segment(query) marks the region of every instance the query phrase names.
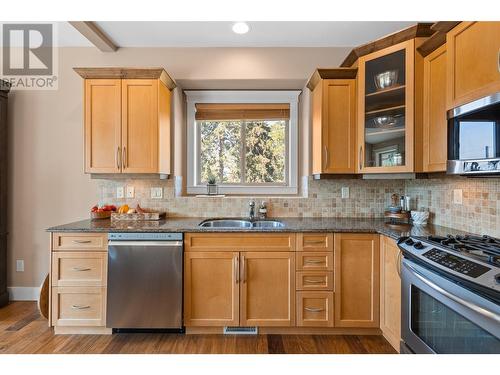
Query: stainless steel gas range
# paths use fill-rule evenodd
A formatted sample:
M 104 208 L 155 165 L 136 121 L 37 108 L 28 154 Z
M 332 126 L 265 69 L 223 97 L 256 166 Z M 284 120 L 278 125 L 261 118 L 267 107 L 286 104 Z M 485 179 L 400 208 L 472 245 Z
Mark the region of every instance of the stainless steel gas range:
M 493 353 L 500 354 L 500 239 L 484 236 L 475 236 L 471 235 L 451 236 L 443 237 L 434 236 L 424 237 L 404 237 L 397 242 L 404 255 L 401 268 L 402 284 L 402 332 L 401 353 Z

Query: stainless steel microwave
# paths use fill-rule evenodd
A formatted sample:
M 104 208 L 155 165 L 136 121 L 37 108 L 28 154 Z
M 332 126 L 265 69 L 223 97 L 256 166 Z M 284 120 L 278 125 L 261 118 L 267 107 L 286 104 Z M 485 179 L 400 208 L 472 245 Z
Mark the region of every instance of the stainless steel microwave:
M 500 92 L 450 110 L 447 114 L 448 122 L 448 152 L 447 173 L 452 174 L 486 176 L 500 175 Z

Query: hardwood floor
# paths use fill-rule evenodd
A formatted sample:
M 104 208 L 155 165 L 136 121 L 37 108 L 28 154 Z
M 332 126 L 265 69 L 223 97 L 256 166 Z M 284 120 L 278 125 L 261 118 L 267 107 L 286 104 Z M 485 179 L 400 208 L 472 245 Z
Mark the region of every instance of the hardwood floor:
M 41 317 L 34 302 L 14 302 L 0 309 L 0 353 L 22 353 L 29 354 L 52 353 L 70 353 L 74 354 L 89 353 L 153 354 L 157 353 L 168 354 L 364 354 L 368 353 L 387 354 L 396 352 L 382 336 L 286 335 L 228 336 L 218 335 L 192 335 L 153 333 L 122 333 L 110 335 L 54 335 L 52 330 L 47 325 L 47 321 Z

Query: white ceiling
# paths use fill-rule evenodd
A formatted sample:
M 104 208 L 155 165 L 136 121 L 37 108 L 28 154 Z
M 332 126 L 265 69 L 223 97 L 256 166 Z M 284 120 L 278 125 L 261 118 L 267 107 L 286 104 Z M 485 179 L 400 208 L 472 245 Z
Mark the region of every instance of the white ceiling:
M 248 22 L 250 30 L 247 34 L 239 35 L 232 32 L 232 22 L 151 22 L 115 21 L 111 22 L 97 21 L 98 26 L 120 47 L 352 47 L 365 43 L 415 24 L 415 22 L 372 22 L 349 22 L 343 21 L 321 22 Z M 59 21 L 59 46 L 90 46 L 90 43 L 67 23 Z

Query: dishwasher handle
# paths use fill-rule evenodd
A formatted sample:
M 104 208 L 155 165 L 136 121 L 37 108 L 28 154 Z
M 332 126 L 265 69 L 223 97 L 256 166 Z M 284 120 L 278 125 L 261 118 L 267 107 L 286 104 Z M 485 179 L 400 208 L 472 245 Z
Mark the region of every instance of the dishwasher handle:
M 174 247 L 180 247 L 183 245 L 182 241 L 109 241 L 108 244 L 110 246 L 153 246 Z

